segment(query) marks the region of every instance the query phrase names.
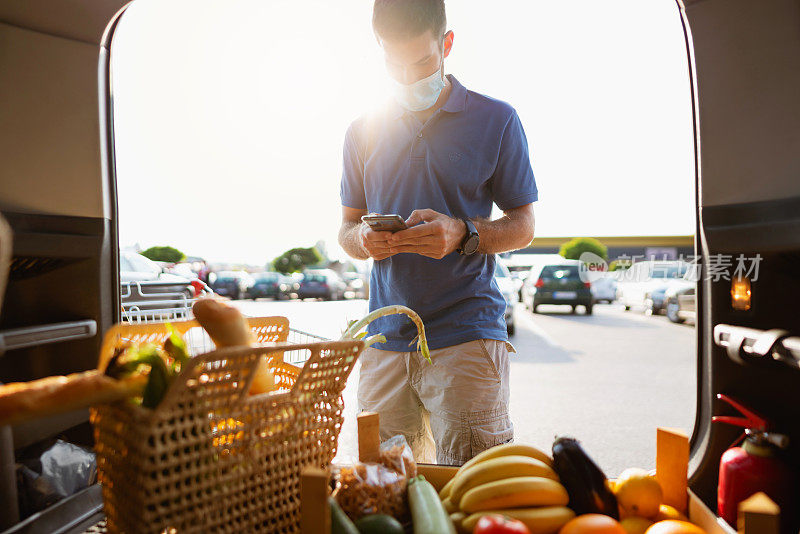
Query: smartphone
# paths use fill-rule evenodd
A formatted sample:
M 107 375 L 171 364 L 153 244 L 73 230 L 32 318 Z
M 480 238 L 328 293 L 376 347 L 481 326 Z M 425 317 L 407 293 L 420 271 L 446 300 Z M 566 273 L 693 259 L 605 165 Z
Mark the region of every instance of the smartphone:
M 400 215 L 394 214 L 390 214 L 388 215 L 368 215 L 362 216 L 361 220 L 369 225 L 372 230 L 377 231 L 384 231 L 395 232 L 407 229 L 404 219 Z

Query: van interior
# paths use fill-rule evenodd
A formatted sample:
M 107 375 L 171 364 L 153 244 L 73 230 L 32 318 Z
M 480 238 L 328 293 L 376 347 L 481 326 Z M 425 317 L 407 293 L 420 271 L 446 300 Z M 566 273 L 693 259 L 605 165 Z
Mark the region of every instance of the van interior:
M 800 4 L 795 0 L 675 0 L 675 9 L 682 17 L 691 83 L 695 141 L 696 207 L 695 253 L 703 258 L 703 269 L 715 254 L 761 256 L 760 272 L 750 285 L 749 306 L 734 306 L 731 280 L 699 280 L 697 287 L 697 413 L 690 444 L 690 487 L 711 509 L 715 509 L 720 457 L 742 431 L 732 426 L 712 424 L 712 416 L 734 413 L 716 395 L 729 394 L 764 415 L 787 437 L 794 471 L 800 472 L 800 319 L 800 91 Z M 110 49 L 117 23 L 125 13 L 125 0 L 0 0 L 0 210 L 14 231 L 10 274 L 0 317 L 0 382 L 9 383 L 93 369 L 104 332 L 121 318 L 113 116 L 114 104 L 110 76 Z M 93 486 L 32 517 L 20 522 L 14 470 L 16 452 L 55 435 L 67 435 L 74 443 L 93 445 L 87 410 L 79 411 L 0 429 L 0 530 L 7 532 L 82 532 L 103 518 L 101 491 Z

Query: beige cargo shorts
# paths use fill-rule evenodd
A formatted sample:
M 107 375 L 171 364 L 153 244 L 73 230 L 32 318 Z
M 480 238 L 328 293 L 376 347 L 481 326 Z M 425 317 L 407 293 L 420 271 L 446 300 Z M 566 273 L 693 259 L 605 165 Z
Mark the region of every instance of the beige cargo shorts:
M 397 352 L 368 348 L 362 353 L 358 389 L 359 411 L 377 412 L 380 416 L 381 441 L 399 433 L 406 437 L 418 462 L 461 465 L 480 452 L 498 444 L 513 441 L 514 430 L 509 415 L 509 353 L 516 350 L 506 341 L 480 339 L 453 346 L 430 351 L 432 363 L 428 363 L 419 352 Z

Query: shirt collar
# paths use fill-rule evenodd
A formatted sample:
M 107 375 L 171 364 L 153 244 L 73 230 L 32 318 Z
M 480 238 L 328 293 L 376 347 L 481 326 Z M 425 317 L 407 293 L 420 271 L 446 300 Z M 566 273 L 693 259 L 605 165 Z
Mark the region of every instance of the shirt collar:
M 451 84 L 451 90 L 447 100 L 440 110 L 453 113 L 459 112 L 464 110 L 466 101 L 467 91 L 463 85 L 451 74 L 446 74 L 447 77 Z M 393 119 L 397 119 L 409 111 L 393 100 L 391 114 Z

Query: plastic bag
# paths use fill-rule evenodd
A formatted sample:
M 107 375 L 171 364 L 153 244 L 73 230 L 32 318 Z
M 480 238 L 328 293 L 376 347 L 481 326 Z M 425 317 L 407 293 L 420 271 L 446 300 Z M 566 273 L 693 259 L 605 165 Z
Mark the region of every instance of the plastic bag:
M 44 509 L 65 497 L 72 495 L 96 482 L 97 476 L 96 462 L 94 453 L 82 447 L 60 440 L 56 440 L 53 444 L 43 450 L 39 448 L 30 451 L 27 455 L 23 454 L 17 466 L 17 476 L 21 516 L 26 517 Z
M 403 435 L 396 435 L 384 442 L 380 446 L 380 454 L 378 462 L 386 467 L 404 475 L 408 479 L 413 478 L 417 476 L 417 466 L 411 449 Z
M 381 444 L 379 456 L 375 463 L 357 463 L 353 465 L 340 467 L 335 475 L 336 485 L 334 496 L 340 507 L 353 521 L 365 516 L 378 513 L 390 515 L 401 521 L 405 521 L 409 516 L 407 497 L 407 481 L 418 473 L 411 449 L 402 435 L 397 435 Z

